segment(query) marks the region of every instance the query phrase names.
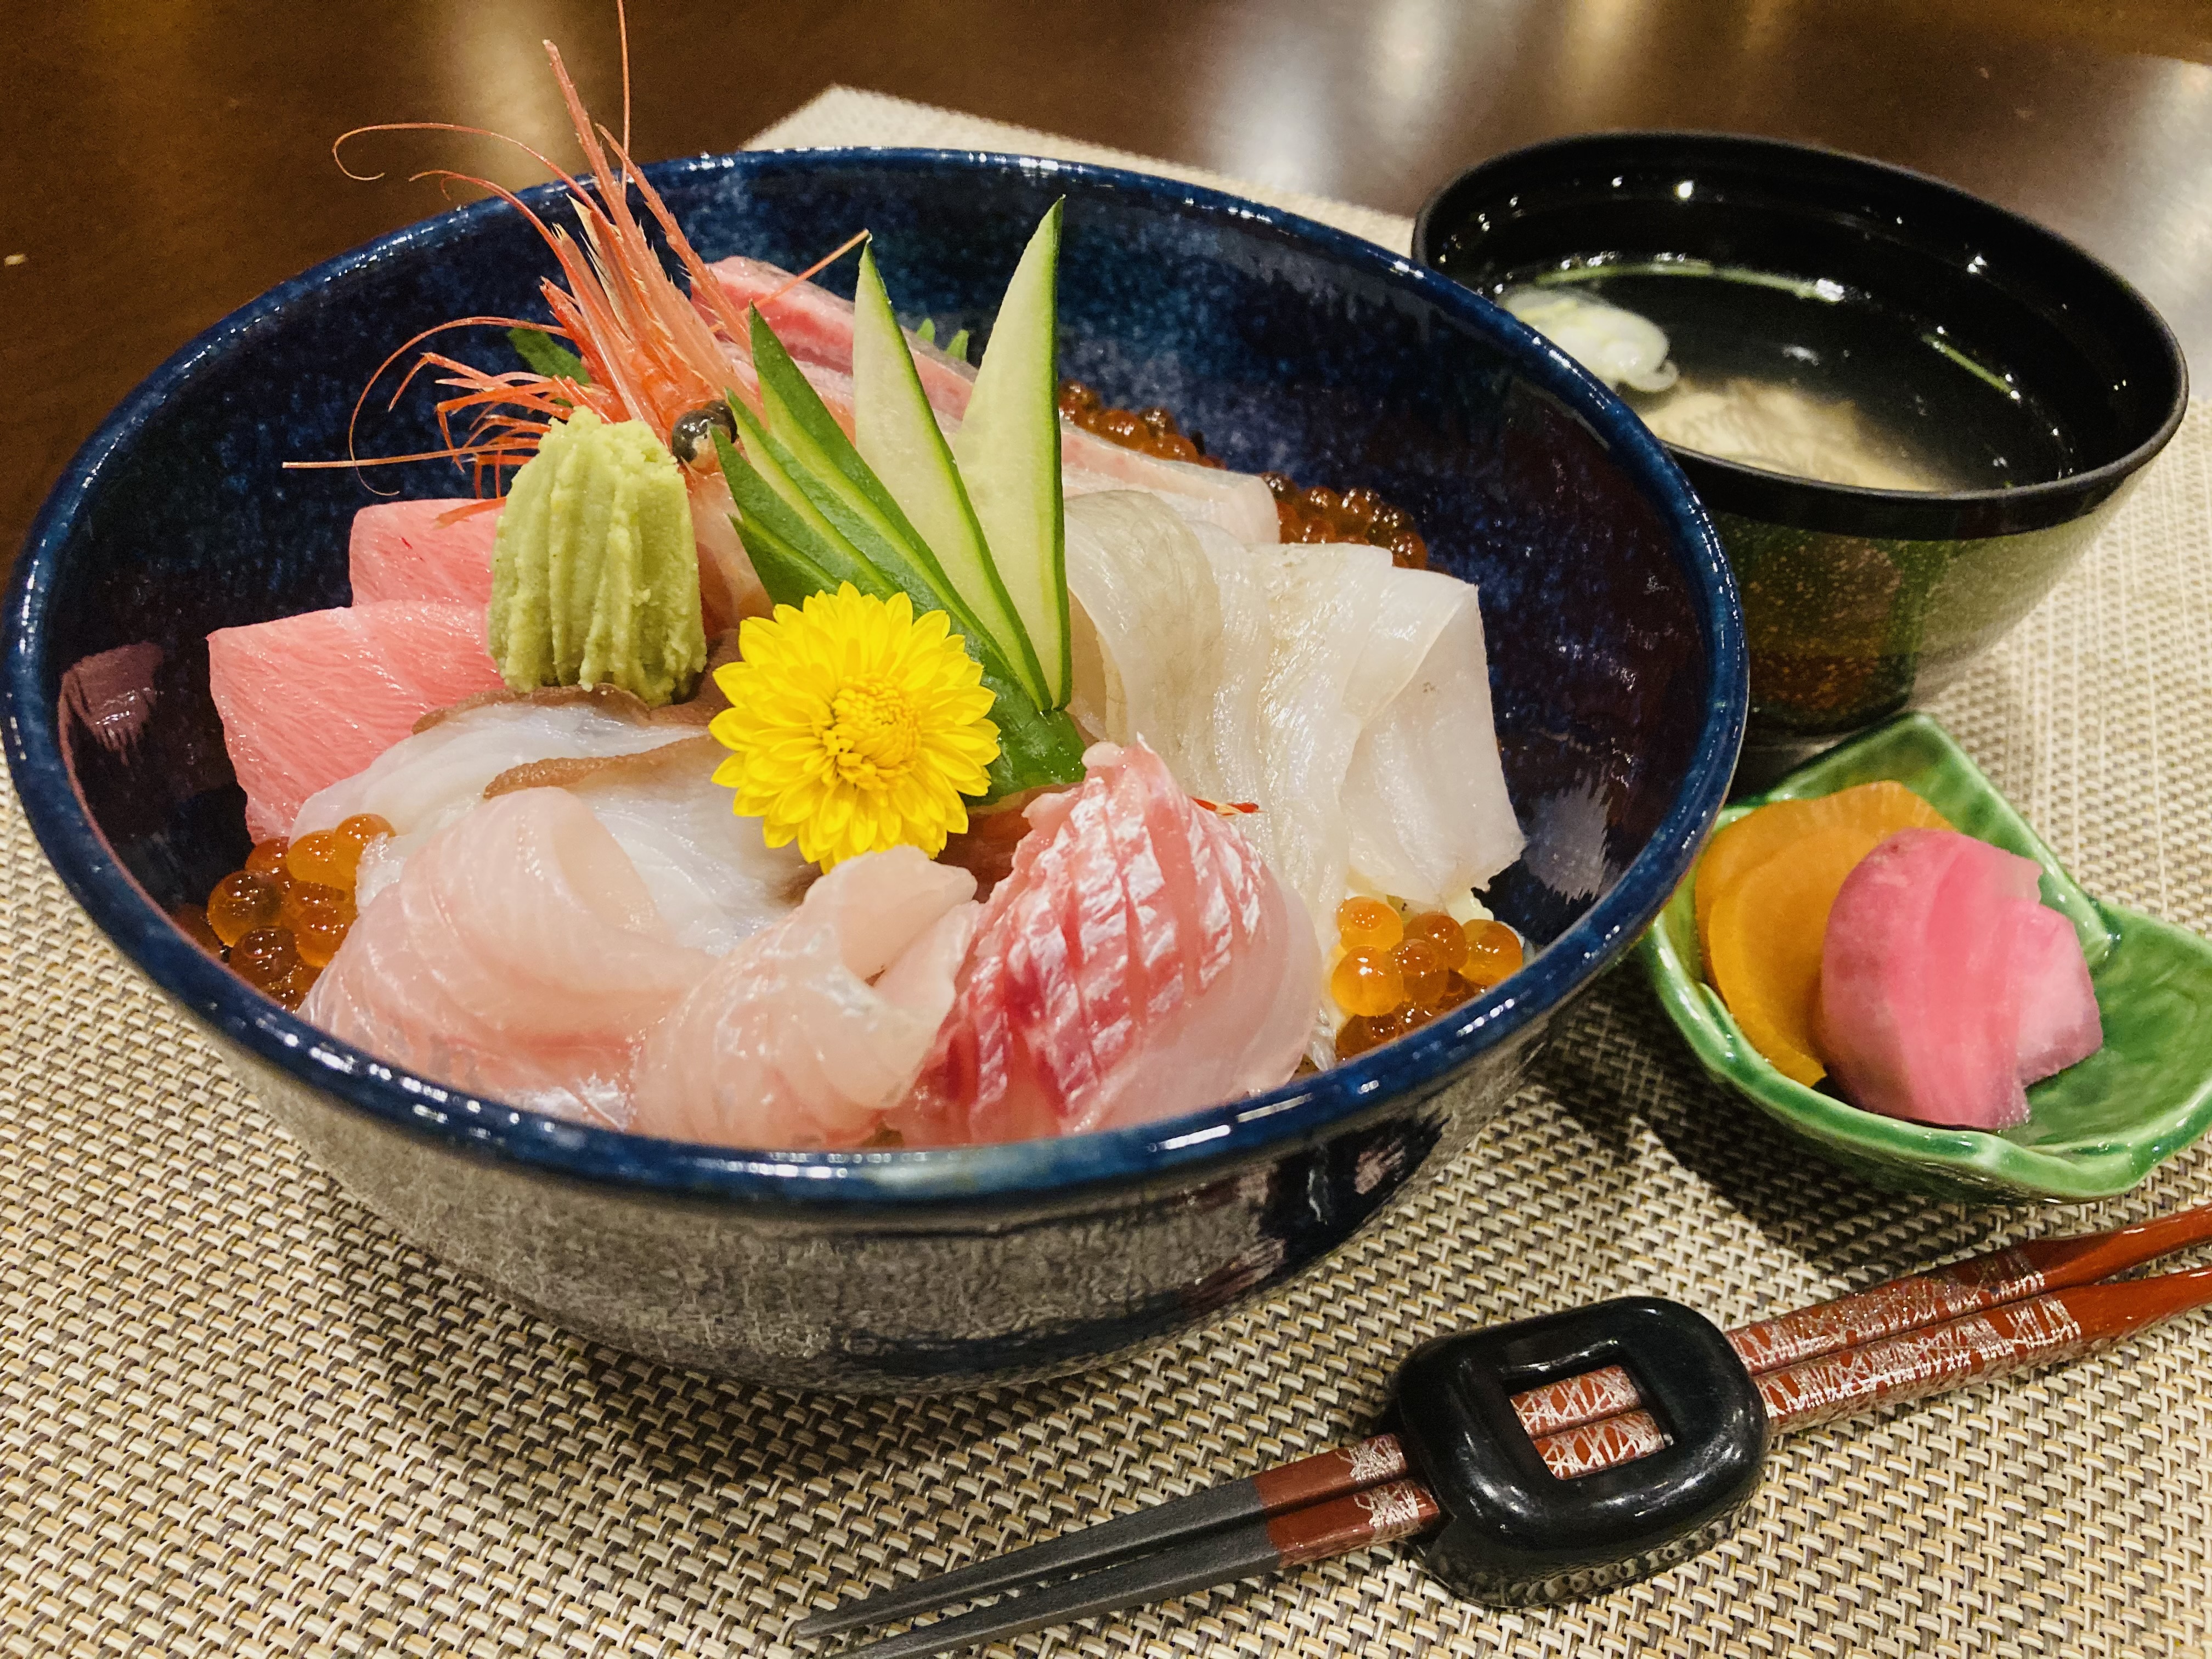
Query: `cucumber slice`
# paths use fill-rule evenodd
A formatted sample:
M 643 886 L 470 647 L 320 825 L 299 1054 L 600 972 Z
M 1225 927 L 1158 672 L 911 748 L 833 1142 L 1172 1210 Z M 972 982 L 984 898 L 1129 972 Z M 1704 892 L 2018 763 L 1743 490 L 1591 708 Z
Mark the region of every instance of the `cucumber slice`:
M 1065 705 L 1072 682 L 1056 372 L 1056 270 L 1064 203 L 1055 203 L 1035 232 L 1006 291 L 961 428 L 951 447 L 991 556 L 1043 670 L 1046 707 Z
M 910 569 L 903 575 L 878 568 L 814 508 L 789 476 L 790 453 L 763 432 L 749 411 L 732 399 L 733 415 L 757 466 L 719 432 L 714 434 L 718 453 L 737 507 L 736 529 L 772 601 L 799 607 L 811 592 L 833 591 L 844 581 L 882 599 L 904 590 L 919 611 L 937 607 L 928 588 Z M 1048 784 L 1078 781 L 1084 776 L 1082 738 L 1065 710 L 1043 710 L 1012 674 L 995 644 L 980 631 L 962 631 L 964 642 L 982 669 L 981 682 L 995 695 L 990 717 L 999 729 L 1001 754 L 988 768 L 989 787 L 982 805 Z
M 933 552 L 946 577 L 980 621 L 1005 648 L 1010 665 L 1039 706 L 1050 706 L 1042 665 L 993 561 L 950 449 L 931 410 L 905 336 L 898 325 L 870 251 L 863 249 L 855 301 L 854 345 L 855 447 Z

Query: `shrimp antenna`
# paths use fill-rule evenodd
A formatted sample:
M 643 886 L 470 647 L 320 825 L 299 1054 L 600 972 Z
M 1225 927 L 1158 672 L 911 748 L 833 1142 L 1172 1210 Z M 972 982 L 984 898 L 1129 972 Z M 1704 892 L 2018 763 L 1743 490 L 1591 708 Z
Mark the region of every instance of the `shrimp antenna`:
M 806 282 L 855 247 L 870 240 L 870 232 L 864 228 L 832 252 L 802 271 L 793 276 L 758 304 L 764 308 L 799 285 Z
M 623 94 L 623 117 L 620 150 L 627 154 L 631 145 L 631 82 L 625 0 L 617 0 L 617 6 L 621 60 Z

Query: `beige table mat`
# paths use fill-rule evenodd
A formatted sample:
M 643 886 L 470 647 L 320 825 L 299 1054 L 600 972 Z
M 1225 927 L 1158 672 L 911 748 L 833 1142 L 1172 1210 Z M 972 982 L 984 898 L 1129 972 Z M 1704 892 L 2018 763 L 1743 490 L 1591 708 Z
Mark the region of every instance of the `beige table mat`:
M 74 910 L 5 793 L 0 805 L 0 1655 L 786 1655 L 778 1635 L 801 1607 L 910 1559 L 935 1567 L 1345 1439 L 1379 1404 L 1393 1359 L 1429 1334 L 1639 1291 L 1676 1296 L 1731 1324 L 2028 1233 L 2117 1224 L 2212 1196 L 2212 1152 L 2185 1153 L 2125 1200 L 2043 1215 L 1941 1207 L 1881 1194 L 1800 1158 L 1754 1115 L 1705 1085 L 1632 969 L 1607 980 L 1565 1019 L 1538 1079 L 1432 1191 L 1297 1287 L 1139 1360 L 1081 1378 L 946 1401 L 849 1404 L 718 1382 L 593 1346 L 513 1310 L 400 1243 L 305 1159 Z M 1454 1602 L 1405 1555 L 1380 1551 L 995 1650 L 1001 1653 L 1316 1655 L 2205 1655 L 2212 1647 L 2212 1318 L 2197 1317 L 2059 1370 L 1942 1398 L 1782 1442 L 1747 1525 L 1724 1547 L 1650 1583 L 1565 1608 L 1504 1614 Z M 2212 415 L 2201 409 L 2083 565 L 1938 710 L 2095 890 L 2203 931 L 2212 927 Z M 763 136 L 768 142 L 928 143 L 1102 153 L 908 104 L 836 90 Z M 1310 200 L 1299 207 L 1402 248 L 1405 221 Z

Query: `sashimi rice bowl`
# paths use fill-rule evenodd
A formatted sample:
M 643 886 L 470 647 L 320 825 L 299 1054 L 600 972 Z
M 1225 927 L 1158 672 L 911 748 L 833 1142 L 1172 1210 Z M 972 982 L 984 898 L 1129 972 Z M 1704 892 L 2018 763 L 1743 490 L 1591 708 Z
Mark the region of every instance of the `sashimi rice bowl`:
M 640 169 L 574 106 L 585 165 L 549 188 L 452 212 L 308 274 L 211 331 L 118 411 L 54 493 L 17 574 L 9 617 L 9 756 L 34 827 L 81 902 L 218 1039 L 264 1101 L 325 1163 L 410 1237 L 574 1328 L 655 1355 L 791 1384 L 918 1389 L 1068 1369 L 1167 1334 L 1308 1265 L 1460 1146 L 1505 1096 L 1550 1014 L 1631 940 L 1667 896 L 1721 800 L 1743 712 L 1733 598 L 1709 531 L 1668 463 L 1601 391 L 1500 313 L 1376 249 L 1272 211 L 1151 179 L 1016 158 L 890 151 L 744 155 Z

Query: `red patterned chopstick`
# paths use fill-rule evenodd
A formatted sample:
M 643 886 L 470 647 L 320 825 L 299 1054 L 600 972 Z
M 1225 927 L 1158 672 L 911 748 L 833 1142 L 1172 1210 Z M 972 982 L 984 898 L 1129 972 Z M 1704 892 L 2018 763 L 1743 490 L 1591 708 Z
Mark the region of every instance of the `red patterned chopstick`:
M 2087 1285 L 2003 1305 L 1771 1371 L 1757 1379 L 1772 1430 L 1778 1434 L 1816 1425 L 1877 1405 L 1905 1401 L 2033 1365 L 2064 1359 L 2164 1319 L 2212 1303 L 2212 1267 L 2144 1279 Z M 1564 1480 L 1627 1462 L 1660 1449 L 1667 1442 L 1655 1419 L 1636 1409 L 1535 1441 L 1551 1472 Z
M 1860 1292 L 1732 1330 L 1728 1339 L 1753 1376 L 2050 1291 L 2088 1284 L 2193 1244 L 2212 1242 L 2212 1205 L 2122 1230 L 2080 1237 L 2035 1240 L 1917 1274 L 1893 1279 Z M 1638 1408 L 1642 1401 L 1628 1373 L 1614 1365 L 1514 1396 L 1516 1412 L 1532 1438 L 1556 1434 Z

